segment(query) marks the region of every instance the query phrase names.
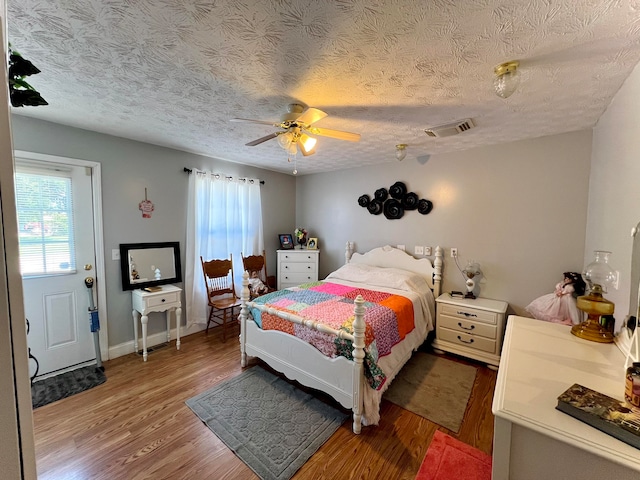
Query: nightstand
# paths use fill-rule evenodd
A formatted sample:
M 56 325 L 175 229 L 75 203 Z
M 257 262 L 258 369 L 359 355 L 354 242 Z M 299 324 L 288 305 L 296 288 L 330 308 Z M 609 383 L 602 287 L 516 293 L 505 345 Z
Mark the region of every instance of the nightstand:
M 291 249 L 289 250 L 277 250 L 277 288 L 278 290 L 306 283 L 318 281 L 319 250 Z
M 491 368 L 496 369 L 500 362 L 500 357 L 505 325 L 505 316 L 508 306 L 507 302 L 483 298 L 469 299 L 452 297 L 448 292 L 437 297 L 436 336 L 432 344 L 435 351 L 439 353 L 446 351 L 484 362 Z

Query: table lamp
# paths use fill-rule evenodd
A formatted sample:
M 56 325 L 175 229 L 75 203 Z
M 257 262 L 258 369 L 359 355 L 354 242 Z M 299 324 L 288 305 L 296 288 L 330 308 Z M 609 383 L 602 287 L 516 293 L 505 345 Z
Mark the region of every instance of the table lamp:
M 476 280 L 481 274 L 480 266 L 476 262 L 469 261 L 466 266 L 464 270 L 461 271 L 466 278 L 465 283 L 467 291 L 465 298 L 475 299 L 476 297 L 473 292 L 476 284 Z
M 580 338 L 601 343 L 613 343 L 613 334 L 600 320 L 602 316 L 613 315 L 615 304 L 604 298 L 602 293 L 607 293 L 609 287 L 615 285 L 616 274 L 607 263 L 611 252 L 605 251 L 595 251 L 595 260 L 587 265 L 582 276 L 588 288 L 588 294 L 577 298 L 576 303 L 577 308 L 587 314 L 587 318 L 580 323 L 572 327 L 571 333 Z

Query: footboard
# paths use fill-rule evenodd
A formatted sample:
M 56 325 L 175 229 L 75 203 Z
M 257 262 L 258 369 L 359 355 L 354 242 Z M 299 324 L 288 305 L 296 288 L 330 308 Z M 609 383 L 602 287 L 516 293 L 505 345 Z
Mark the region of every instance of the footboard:
M 243 276 L 243 285 L 241 297 L 242 303 L 240 316 L 241 326 L 240 342 L 241 346 L 241 361 L 243 367 L 247 365 L 247 356 L 259 357 L 273 368 L 290 378 L 310 387 L 320 390 L 330 395 L 344 406 L 353 410 L 353 430 L 357 435 L 361 430 L 363 407 L 364 369 L 363 365 L 365 340 L 364 301 L 360 294 L 355 300 L 353 330 L 353 334 L 331 328 L 318 322 L 276 309 L 249 301 L 248 275 L 246 271 Z M 255 308 L 293 323 L 304 325 L 314 330 L 351 341 L 353 345 L 353 362 L 343 357 L 331 358 L 325 356 L 312 346 L 295 337 L 279 331 L 264 331 L 257 326 L 249 314 L 249 308 Z

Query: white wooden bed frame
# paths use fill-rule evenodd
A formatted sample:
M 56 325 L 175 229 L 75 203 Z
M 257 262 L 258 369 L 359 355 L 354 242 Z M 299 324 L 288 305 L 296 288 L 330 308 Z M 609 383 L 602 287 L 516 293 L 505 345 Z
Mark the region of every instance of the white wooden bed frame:
M 241 348 L 241 365 L 246 368 L 248 356 L 257 357 L 266 362 L 269 366 L 287 377 L 304 385 L 324 392 L 331 396 L 343 406 L 353 410 L 353 432 L 357 434 L 361 432 L 363 405 L 363 388 L 369 388 L 365 382 L 363 365 L 365 340 L 364 301 L 360 294 L 355 300 L 353 334 L 331 328 L 320 323 L 249 301 L 248 275 L 246 271 L 243 276 L 241 300 L 242 304 L 240 316 L 241 326 L 240 340 Z M 405 269 L 423 275 L 432 289 L 435 299 L 439 296 L 442 276 L 443 252 L 442 247 L 436 247 L 433 266 L 429 259 L 416 259 L 402 251 L 391 247 L 380 247 L 364 254 L 353 253 L 353 242 L 347 242 L 345 256 L 346 262 Z M 353 341 L 353 361 L 343 357 L 329 358 L 313 346 L 296 337 L 277 330 L 263 330 L 256 325 L 249 313 L 250 307 L 275 315 L 291 322 L 301 324 L 318 331 Z

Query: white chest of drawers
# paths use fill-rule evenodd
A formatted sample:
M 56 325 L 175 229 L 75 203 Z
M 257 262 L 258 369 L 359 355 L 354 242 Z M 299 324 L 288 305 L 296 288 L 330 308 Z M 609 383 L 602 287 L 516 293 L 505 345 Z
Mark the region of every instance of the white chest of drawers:
M 318 281 L 319 259 L 319 250 L 292 250 L 277 250 L 277 288 L 281 289 L 305 283 Z
M 433 346 L 436 351 L 446 351 L 485 362 L 490 366 L 497 367 L 499 363 L 505 325 L 505 316 L 508 304 L 504 301 L 481 298 L 472 299 L 460 298 L 454 298 L 447 292 L 437 298 L 436 337 L 433 342 Z

